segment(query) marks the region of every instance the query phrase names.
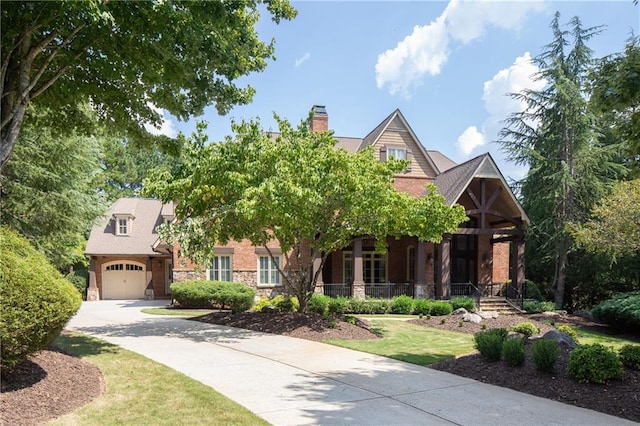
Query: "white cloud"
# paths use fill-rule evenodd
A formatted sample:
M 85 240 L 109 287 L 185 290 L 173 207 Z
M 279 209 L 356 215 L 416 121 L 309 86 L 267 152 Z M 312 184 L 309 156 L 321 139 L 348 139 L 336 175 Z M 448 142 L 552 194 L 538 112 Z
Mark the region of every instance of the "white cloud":
M 533 63 L 530 52 L 526 52 L 521 56 L 516 58 L 512 65 L 497 72 L 492 79 L 483 83 L 483 99 L 484 107 L 487 113 L 487 117 L 482 126 L 482 131 L 472 138 L 470 134 L 470 129 L 477 129 L 473 127 L 468 127 L 458 140 L 458 150 L 467 157 L 474 149 L 498 138 L 498 134 L 504 125 L 504 121 L 510 114 L 526 110 L 526 104 L 522 101 L 510 97 L 509 93 L 519 93 L 526 89 L 537 90 L 543 89 L 547 82 L 543 80 L 534 80 L 539 68 Z M 483 141 L 473 145 L 471 141 Z
M 295 60 L 295 66 L 296 68 L 300 66 L 309 59 L 310 59 L 311 56 L 309 52 L 305 52 L 303 56 Z
M 423 26 L 418 25 L 414 27 L 413 32 L 397 44 L 395 48 L 387 50 L 379 55 L 375 67 L 377 88 L 381 89 L 386 86 L 392 95 L 399 93 L 406 97 L 410 97 L 410 89 L 420 85 L 425 75 L 438 75 L 447 61 L 451 51 L 450 44 L 457 42 L 466 44 L 483 36 L 488 27 L 495 27 L 510 30 L 518 30 L 528 14 L 543 10 L 545 6 L 542 1 L 514 1 L 510 2 L 485 0 L 467 1 L 451 0 L 441 15 L 432 22 Z
M 145 129 L 150 133 L 156 135 L 160 135 L 162 134 L 172 138 L 176 136 L 177 133 L 172 120 L 166 117 L 163 110 L 159 108 L 154 105 L 149 103 L 148 106 L 153 110 L 160 115 L 162 123 L 160 127 L 156 127 L 148 122 L 144 124 Z
M 448 46 L 449 42 L 444 17 L 440 16 L 437 20 L 425 26 L 415 26 L 411 35 L 407 36 L 393 49 L 388 50 L 378 56 L 378 60 L 375 67 L 377 88 L 382 88 L 385 84 L 389 84 L 389 91 L 392 95 L 398 93 L 408 97 L 408 89 L 420 83 L 422 76 L 426 73 L 433 75 L 438 75 L 449 54 Z
M 470 154 L 476 147 L 481 146 L 485 144 L 485 140 L 483 134 L 479 132 L 475 126 L 470 126 L 460 135 L 458 139 L 456 144 L 459 150 L 466 156 Z

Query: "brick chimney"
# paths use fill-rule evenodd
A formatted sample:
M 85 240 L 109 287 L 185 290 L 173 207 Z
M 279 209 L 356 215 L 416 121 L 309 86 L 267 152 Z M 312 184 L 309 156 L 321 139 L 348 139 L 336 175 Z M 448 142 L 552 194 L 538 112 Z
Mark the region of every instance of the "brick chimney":
M 320 132 L 328 130 L 328 117 L 325 106 L 319 105 L 314 105 L 312 109 L 313 115 L 311 125 L 311 130 L 315 132 Z

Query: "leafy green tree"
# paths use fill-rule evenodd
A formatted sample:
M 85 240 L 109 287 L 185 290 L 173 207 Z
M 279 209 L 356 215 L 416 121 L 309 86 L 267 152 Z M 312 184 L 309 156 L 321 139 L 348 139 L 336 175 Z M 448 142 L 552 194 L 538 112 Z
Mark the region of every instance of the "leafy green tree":
M 589 251 L 605 254 L 614 261 L 621 257 L 640 253 L 640 179 L 629 181 L 620 181 L 614 187 L 612 193 L 602 199 L 600 203 L 592 209 L 592 218 L 581 226 L 574 228 L 573 233 L 577 243 Z
M 2 78 L 0 168 L 4 167 L 12 152 L 30 104 L 34 103 L 56 110 L 59 114 L 51 123 L 51 128 L 79 130 L 83 125 L 77 106 L 90 103 L 110 127 L 125 132 L 127 137 L 140 139 L 151 138 L 142 125 L 147 122 L 159 124 L 161 118 L 155 107 L 164 109 L 180 119 L 201 114 L 205 106 L 214 104 L 221 115 L 228 112 L 233 105 L 250 103 L 254 90 L 250 87 L 238 87 L 235 81 L 249 73 L 263 70 L 274 53 L 274 41 L 266 42 L 260 40 L 255 28 L 263 4 L 275 24 L 282 19 L 292 19 L 296 13 L 287 0 L 199 1 L 135 1 L 67 0 L 63 1 L 21 1 L 3 2 L 0 9 L 2 34 L 0 74 Z
M 609 122 L 608 127 L 612 129 L 613 137 L 625 142 L 626 154 L 630 161 L 635 167 L 636 173 L 640 173 L 638 166 L 640 159 L 640 37 L 631 37 L 623 53 L 618 54 L 602 59 L 591 75 L 593 88 L 590 101 L 596 111 L 609 114 L 605 115 Z
M 130 197 L 139 196 L 142 189 L 144 180 L 152 170 L 163 168 L 172 168 L 177 164 L 178 158 L 169 154 L 163 153 L 157 146 L 140 147 L 123 138 L 107 137 L 102 139 L 100 160 L 102 171 L 98 177 L 97 188 L 111 203 L 121 197 Z
M 235 139 L 228 138 L 222 143 L 207 144 L 202 127 L 185 150 L 184 162 L 173 175 L 167 172 L 157 174 L 145 185 L 148 192 L 158 195 L 163 201 L 177 201 L 176 211 L 177 223 L 170 226 L 170 234 L 179 240 L 185 253 L 202 263 L 212 256 L 213 246 L 248 238 L 254 246 L 265 246 L 273 259 L 273 254 L 266 244 L 277 240 L 290 268 L 283 276 L 285 289 L 298 297 L 301 311 L 305 311 L 322 268 L 313 271 L 314 258 L 318 257 L 323 265 L 329 254 L 348 245 L 354 237 L 376 237 L 378 249 L 384 250 L 387 235 L 413 235 L 424 241 L 439 242 L 445 232 L 453 232 L 466 218 L 462 206 L 448 207 L 432 185 L 427 196 L 417 199 L 393 189 L 393 176 L 406 168 L 406 161 L 379 162 L 371 149 L 353 154 L 335 147 L 336 141 L 330 132 L 317 133 L 310 130 L 309 120 L 301 122 L 297 128 L 276 116 L 280 131 L 277 135 L 263 132 L 257 122 L 234 124 Z
M 66 137 L 54 137 L 49 128 L 37 125 L 38 119 L 24 127 L 14 153 L 1 175 L 0 217 L 2 224 L 16 230 L 23 235 L 38 249 L 45 254 L 49 261 L 60 270 L 84 260 L 84 255 L 82 251 L 87 233 L 96 217 L 104 212 L 104 201 L 95 189 L 95 178 L 100 171 L 98 161 L 100 150 L 99 138 L 72 134 Z M 56 115 L 54 111 L 41 110 L 30 112 L 35 116 L 47 120 L 46 115 Z M 86 110 L 85 120 L 91 120 L 94 115 Z
M 528 107 L 525 111 L 511 115 L 500 135 L 502 148 L 512 161 L 529 167 L 527 176 L 520 182 L 523 205 L 532 222 L 528 230 L 528 272 L 533 265 L 539 275 L 534 279 L 549 282 L 557 307 L 564 303 L 569 256 L 573 246 L 573 240 L 567 229 L 570 224 L 586 220 L 593 204 L 603 196 L 610 181 L 623 171 L 612 159 L 616 150 L 610 146 L 602 146 L 596 118 L 588 107 L 587 92 L 587 74 L 592 64 L 592 52 L 585 43 L 601 31 L 598 27 L 584 29 L 577 16 L 570 20 L 570 31 L 562 30 L 557 12 L 552 22 L 553 40 L 535 60 L 540 70 L 536 78 L 546 82 L 546 86 L 540 91 L 528 90 L 512 96 L 525 102 Z

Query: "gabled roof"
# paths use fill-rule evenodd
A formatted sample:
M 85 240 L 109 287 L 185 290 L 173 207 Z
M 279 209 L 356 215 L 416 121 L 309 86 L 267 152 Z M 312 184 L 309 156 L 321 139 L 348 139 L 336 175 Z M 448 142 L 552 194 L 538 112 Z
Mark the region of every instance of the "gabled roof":
M 402 122 L 402 124 L 409 133 L 410 137 L 414 140 L 420 151 L 432 168 L 438 173 L 439 169 L 427 152 L 424 147 L 399 109 L 397 109 L 387 117 L 371 132 L 364 138 L 359 148 L 359 150 L 366 148 L 366 147 L 375 145 L 393 121 L 397 118 Z
M 529 218 L 511 190 L 495 162 L 489 153 L 485 153 L 474 158 L 466 162 L 451 168 L 436 176 L 434 183 L 437 188 L 439 193 L 444 196 L 447 204 L 452 205 L 459 201 L 464 192 L 469 186 L 474 178 L 481 178 L 498 179 L 501 183 L 509 198 L 518 211 L 523 222 L 529 222 Z
M 158 255 L 153 249 L 159 237 L 156 230 L 157 226 L 163 223 L 163 213 L 173 215 L 173 206 L 163 206 L 162 202 L 154 199 L 132 198 L 121 198 L 112 205 L 108 215 L 92 228 L 85 251 L 85 255 Z M 121 215 L 125 214 L 133 216 L 129 235 L 116 235 L 115 229 L 116 223 L 115 214 Z

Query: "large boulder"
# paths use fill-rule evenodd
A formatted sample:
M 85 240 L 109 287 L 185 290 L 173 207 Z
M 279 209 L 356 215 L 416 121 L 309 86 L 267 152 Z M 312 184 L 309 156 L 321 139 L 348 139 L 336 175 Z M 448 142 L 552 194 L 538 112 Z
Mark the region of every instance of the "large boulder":
M 465 308 L 461 307 L 453 311 L 451 315 L 463 315 L 468 313 L 468 312 Z
M 577 345 L 573 338 L 568 334 L 559 331 L 554 329 L 547 332 L 542 336 L 542 339 L 551 340 L 556 341 L 559 345 L 563 345 L 570 349 L 576 348 Z
M 478 324 L 482 323 L 482 317 L 474 313 L 467 313 L 462 315 L 462 320 L 465 322 L 472 322 Z

